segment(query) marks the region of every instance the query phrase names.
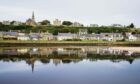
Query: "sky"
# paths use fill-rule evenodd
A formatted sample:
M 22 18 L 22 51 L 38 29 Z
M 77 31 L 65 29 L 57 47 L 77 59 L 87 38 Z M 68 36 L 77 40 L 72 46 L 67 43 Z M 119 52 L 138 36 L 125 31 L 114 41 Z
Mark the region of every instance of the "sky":
M 33 10 L 35 13 L 35 15 L 36 21 L 40 21 L 46 19 L 50 20 L 52 22 L 55 18 L 59 19 L 63 21 L 66 20 L 66 21 L 79 22 L 84 24 L 85 25 L 95 24 L 104 25 L 119 24 L 126 25 L 130 25 L 128 24 L 133 23 L 138 27 L 140 27 L 140 0 L 0 0 L 0 21 L 7 20 L 11 20 L 24 21 L 24 22 L 29 18 L 31 17 Z

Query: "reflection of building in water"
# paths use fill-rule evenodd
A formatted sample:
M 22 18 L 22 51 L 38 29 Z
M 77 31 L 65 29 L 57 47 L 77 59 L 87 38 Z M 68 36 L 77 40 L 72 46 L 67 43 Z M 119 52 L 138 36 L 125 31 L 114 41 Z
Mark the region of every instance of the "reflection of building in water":
M 98 48 L 97 50 L 97 54 L 104 55 L 122 55 L 123 53 L 123 51 L 119 50 L 114 50 L 110 48 Z
M 20 49 L 12 48 L 14 49 L 10 48 L 1 49 L 0 52 L 1 56 L 2 54 L 5 55 L 19 55 L 23 54 L 21 55 L 27 54 L 31 56 L 33 55 L 46 56 L 48 57 L 49 55 L 53 55 L 64 56 L 62 55 L 71 56 L 76 56 L 83 57 L 87 57 L 87 55 L 92 55 L 96 54 L 103 55 L 123 55 L 128 56 L 135 55 L 135 53 L 131 51 L 127 51 L 119 50 L 120 49 L 116 50 L 115 48 L 115 50 L 108 47 L 100 48 L 101 47 L 93 48 L 89 47 L 91 48 L 18 48 Z
M 29 50 L 29 54 L 32 55 L 39 55 L 39 53 L 38 48 L 32 48 Z
M 67 48 L 59 48 L 57 49 L 58 55 L 68 55 L 69 56 L 74 55 L 78 55 L 78 50 Z
M 107 47 L 92 47 L 74 48 L 47 48 L 43 47 L 45 48 L 1 48 L 0 51 L 0 61 L 9 62 L 15 62 L 22 61 L 26 61 L 26 63 L 30 65 L 32 69 L 32 72 L 34 72 L 35 64 L 36 61 L 41 62 L 43 64 L 47 64 L 51 62 L 52 63 L 57 66 L 63 63 L 67 64 L 70 63 L 77 63 L 83 60 L 95 61 L 100 60 L 110 60 L 112 62 L 117 62 L 126 61 L 132 64 L 134 60 L 140 58 L 140 52 L 134 52 L 119 50 L 115 50 L 111 48 Z
M 18 54 L 27 54 L 29 50 L 26 48 L 20 48 L 22 49 L 17 49 Z
M 130 51 L 117 50 L 115 48 L 115 50 L 111 48 L 107 47 L 98 47 L 94 48 L 90 47 L 91 48 L 87 47 L 85 48 L 16 48 L 18 49 L 14 48 L 4 48 L 0 50 L 0 55 L 26 55 L 24 54 L 32 56 L 34 55 L 45 56 L 49 57 L 47 56 L 51 55 L 66 56 L 77 56 L 85 58 L 88 56 L 86 55 L 96 55 L 94 54 L 103 55 L 123 55 L 127 56 L 136 55 L 134 52 Z M 138 52 L 137 54 L 139 54 Z
M 48 56 L 52 54 L 54 50 L 54 48 L 39 48 L 39 53 L 41 56 L 45 56 L 44 55 L 48 57 Z
M 53 59 L 53 64 L 57 65 L 56 66 L 60 64 L 61 62 L 61 60 L 59 59 Z
M 125 51 L 123 52 L 125 56 L 130 56 L 134 53 L 131 51 Z
M 18 55 L 17 49 L 4 49 L 1 54 L 4 55 Z
M 34 68 L 35 60 L 34 58 L 30 59 L 29 59 L 25 62 L 30 65 L 31 65 L 32 69 L 32 72 L 34 72 Z

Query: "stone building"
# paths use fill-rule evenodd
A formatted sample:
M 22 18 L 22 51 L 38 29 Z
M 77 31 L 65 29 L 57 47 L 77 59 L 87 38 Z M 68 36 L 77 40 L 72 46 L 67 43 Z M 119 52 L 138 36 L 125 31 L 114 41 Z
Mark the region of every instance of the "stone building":
M 26 25 L 33 26 L 37 25 L 36 24 L 34 13 L 33 11 L 32 16 L 32 18 L 30 18 L 26 21 Z
M 57 19 L 56 19 L 53 21 L 53 25 L 56 26 L 61 26 L 61 21 Z

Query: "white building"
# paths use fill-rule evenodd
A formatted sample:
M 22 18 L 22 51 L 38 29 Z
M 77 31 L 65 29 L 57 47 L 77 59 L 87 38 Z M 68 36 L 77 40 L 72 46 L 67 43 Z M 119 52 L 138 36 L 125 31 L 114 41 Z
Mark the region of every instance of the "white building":
M 39 40 L 39 34 L 41 33 L 31 33 L 29 34 L 30 40 Z
M 12 23 L 9 21 L 3 21 L 2 24 L 5 25 L 10 25 Z
M 24 36 L 19 36 L 18 35 L 17 40 L 30 40 L 30 37 L 26 35 L 22 35 Z
M 61 26 L 61 21 L 57 19 L 56 19 L 53 21 L 53 25 L 56 26 Z
M 62 40 L 73 39 L 77 37 L 77 35 L 76 34 L 66 33 L 59 33 L 57 36 L 57 40 L 61 41 Z
M 99 27 L 99 25 L 97 24 L 90 24 L 90 27 Z
M 82 27 L 82 24 L 78 22 L 74 22 L 72 25 L 72 26 L 77 27 Z
M 136 41 L 137 39 L 138 38 L 132 35 L 129 35 L 128 37 L 128 41 Z
M 29 35 L 28 35 L 24 33 L 18 33 L 17 40 L 30 40 L 30 39 Z
M 88 30 L 86 29 L 79 29 L 79 35 L 83 35 L 88 34 Z
M 13 21 L 12 25 L 13 25 L 17 26 L 22 24 L 22 22 L 17 21 Z
M 113 24 L 110 26 L 117 27 L 124 27 L 120 24 Z
M 108 41 L 113 41 L 113 38 L 111 37 L 104 37 L 102 38 L 101 39 L 101 40 Z
M 50 41 L 55 39 L 53 35 L 51 33 L 45 32 L 47 33 L 40 33 L 40 40 L 45 40 Z

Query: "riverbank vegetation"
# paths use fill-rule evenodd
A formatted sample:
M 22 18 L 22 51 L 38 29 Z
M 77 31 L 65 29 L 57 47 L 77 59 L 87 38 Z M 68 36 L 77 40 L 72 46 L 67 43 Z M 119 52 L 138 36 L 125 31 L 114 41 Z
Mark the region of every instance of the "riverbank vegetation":
M 19 25 L 20 26 L 10 25 L 0 25 L 0 31 L 11 31 L 9 30 L 23 32 L 27 33 L 32 32 L 49 32 L 54 34 L 55 36 L 58 32 L 61 33 L 70 33 L 68 32 L 74 33 L 78 33 L 79 29 L 88 29 L 88 32 L 89 34 L 94 33 L 98 33 L 96 34 L 101 33 L 118 33 L 125 32 L 129 32 L 133 34 L 140 34 L 140 29 L 138 28 L 122 27 L 114 27 L 108 26 L 92 27 L 80 27 L 64 26 L 44 26 L 46 25 L 35 26 Z

